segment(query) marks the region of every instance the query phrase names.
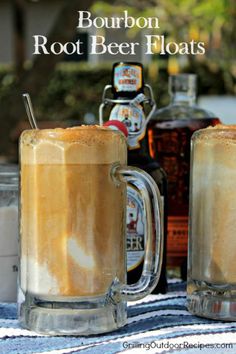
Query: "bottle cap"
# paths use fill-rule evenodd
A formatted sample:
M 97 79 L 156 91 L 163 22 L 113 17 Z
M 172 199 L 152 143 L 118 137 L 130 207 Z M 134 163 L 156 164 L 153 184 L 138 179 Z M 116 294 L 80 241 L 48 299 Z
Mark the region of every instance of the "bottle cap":
M 127 139 L 128 135 L 128 131 L 126 125 L 121 122 L 117 120 L 110 120 L 106 122 L 105 122 L 103 126 L 105 126 L 111 128 L 113 130 L 118 130 L 122 132 L 125 136 Z

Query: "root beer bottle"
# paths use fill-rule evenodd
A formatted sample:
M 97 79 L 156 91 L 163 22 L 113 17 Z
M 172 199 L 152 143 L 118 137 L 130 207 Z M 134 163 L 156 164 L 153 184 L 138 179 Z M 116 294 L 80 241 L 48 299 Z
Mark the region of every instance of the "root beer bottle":
M 155 108 L 155 104 L 150 86 L 144 84 L 142 64 L 133 62 L 121 62 L 113 64 L 112 77 L 112 85 L 107 85 L 104 90 L 103 98 L 103 102 L 100 107 L 100 124 L 102 124 L 105 109 L 110 120 L 118 120 L 125 124 L 128 130 L 128 165 L 139 167 L 151 175 L 157 184 L 163 199 L 164 217 L 164 245 L 162 269 L 159 282 L 152 293 L 165 293 L 167 289 L 166 272 L 166 238 L 167 228 L 166 217 L 167 213 L 166 206 L 167 184 L 166 175 L 164 171 L 160 166 L 150 155 L 148 141 L 146 134 L 146 127 L 148 120 Z M 127 193 L 127 280 L 128 284 L 133 284 L 140 278 L 143 266 L 145 239 L 144 235 L 145 225 L 144 208 L 141 197 L 137 189 L 133 187 L 128 186 Z

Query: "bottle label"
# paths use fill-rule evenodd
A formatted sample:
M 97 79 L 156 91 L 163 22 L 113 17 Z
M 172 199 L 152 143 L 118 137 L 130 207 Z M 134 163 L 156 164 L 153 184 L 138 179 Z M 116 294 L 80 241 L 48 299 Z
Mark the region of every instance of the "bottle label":
M 145 233 L 144 233 L 146 221 L 146 216 L 144 212 L 144 208 L 143 203 L 141 196 L 139 192 L 135 187 L 128 185 L 127 192 L 127 221 L 126 219 L 127 235 L 127 270 L 130 271 L 137 267 L 143 262 L 144 258 L 145 249 L 146 243 Z M 162 222 L 163 224 L 164 210 L 164 198 L 165 197 L 161 196 L 161 208 Z
M 145 217 L 144 213 L 143 202 L 139 192 L 135 187 L 128 186 L 127 191 L 127 218 L 126 222 L 127 228 L 127 270 L 130 271 L 136 268 L 142 262 L 144 257 L 145 241 L 144 235 L 145 223 Z
M 129 149 L 135 149 L 140 147 L 139 141 L 144 137 L 146 132 L 145 117 L 142 106 L 139 104 L 134 105 L 126 104 L 116 104 L 113 108 L 110 115 L 110 120 L 118 120 L 125 124 L 127 128 L 129 133 L 127 142 Z
M 118 92 L 134 92 L 140 90 L 142 87 L 142 67 L 133 65 L 127 65 L 121 64 L 117 66 L 116 66 L 114 70 L 114 87 L 117 93 Z
M 184 217 L 176 216 L 171 216 L 169 217 L 168 218 L 168 226 L 167 247 L 167 253 L 169 257 L 186 257 L 187 255 L 188 241 L 188 217 L 182 216 Z

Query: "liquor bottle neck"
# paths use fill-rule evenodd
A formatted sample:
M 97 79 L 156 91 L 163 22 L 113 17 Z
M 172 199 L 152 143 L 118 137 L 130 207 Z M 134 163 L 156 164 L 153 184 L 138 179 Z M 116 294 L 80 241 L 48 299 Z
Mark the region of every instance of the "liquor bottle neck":
M 176 92 L 171 94 L 171 104 L 179 105 L 192 106 L 196 104 L 196 95 L 191 94 L 191 95 L 186 92 Z

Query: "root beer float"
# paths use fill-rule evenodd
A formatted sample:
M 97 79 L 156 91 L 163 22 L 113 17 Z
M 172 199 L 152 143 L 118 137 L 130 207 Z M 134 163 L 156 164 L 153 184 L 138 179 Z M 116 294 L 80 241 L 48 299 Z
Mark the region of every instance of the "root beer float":
M 21 286 L 23 291 L 43 298 L 53 296 L 67 297 L 100 295 L 105 293 L 107 288 L 115 277 L 124 282 L 126 277 L 125 271 L 124 242 L 123 236 L 125 225 L 124 213 L 121 206 L 125 204 L 126 196 L 124 183 L 116 186 L 110 176 L 111 165 L 115 163 L 126 164 L 126 140 L 121 134 L 111 133 L 109 129 L 97 126 L 83 127 L 48 130 L 33 130 L 24 132 L 21 139 Z M 99 222 L 106 214 L 106 223 Z M 93 142 L 89 133 L 94 129 Z M 105 130 L 109 130 L 109 134 L 104 134 Z M 84 206 L 89 204 L 89 208 Z
M 158 281 L 161 269 L 163 241 L 162 226 L 162 214 L 160 193 L 154 181 L 144 171 L 126 165 L 127 157 L 126 127 L 119 121 L 114 129 L 98 126 L 84 126 L 65 129 L 55 129 L 39 130 L 32 109 L 29 94 L 24 97 L 29 120 L 33 130 L 23 132 L 20 143 L 21 176 L 20 261 L 20 275 L 18 305 L 18 317 L 22 326 L 40 333 L 55 335 L 88 335 L 109 332 L 125 325 L 127 318 L 127 301 L 135 301 L 144 297 L 152 291 Z M 128 183 L 137 187 L 146 207 L 147 226 L 145 231 L 147 238 L 144 267 L 143 271 L 137 283 L 132 286 L 126 285 L 126 249 L 125 245 L 126 217 L 126 192 Z

